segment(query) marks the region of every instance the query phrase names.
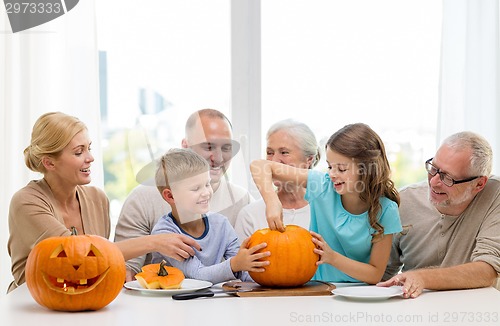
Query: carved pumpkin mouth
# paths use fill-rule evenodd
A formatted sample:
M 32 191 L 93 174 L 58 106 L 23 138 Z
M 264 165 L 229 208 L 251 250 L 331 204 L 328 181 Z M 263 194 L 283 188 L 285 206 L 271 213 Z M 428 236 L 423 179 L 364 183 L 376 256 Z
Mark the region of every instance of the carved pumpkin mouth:
M 47 273 L 43 273 L 43 278 L 46 284 L 50 289 L 54 291 L 71 295 L 83 294 L 93 290 L 106 276 L 109 271 L 109 266 L 103 273 L 95 277 L 89 279 L 69 280 L 49 275 Z

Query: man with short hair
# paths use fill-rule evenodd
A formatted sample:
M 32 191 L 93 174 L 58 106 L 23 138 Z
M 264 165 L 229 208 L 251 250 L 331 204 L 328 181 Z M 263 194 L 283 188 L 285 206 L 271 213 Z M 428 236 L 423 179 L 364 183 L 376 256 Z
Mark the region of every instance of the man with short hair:
M 400 216 L 404 231 L 394 237 L 390 259 L 383 279 L 387 281 L 377 284 L 381 286 L 403 285 L 404 298 L 414 298 L 421 294 L 424 289 L 435 290 L 443 290 L 477 288 L 491 286 L 500 272 L 500 179 L 490 175 L 492 168 L 492 149 L 484 138 L 472 132 L 459 132 L 444 140 L 434 157 L 424 162 L 429 176 L 427 181 L 405 187 L 401 192 Z
M 182 141 L 182 148 L 190 148 L 207 160 L 210 166 L 211 185 L 214 193 L 211 202 L 211 211 L 219 213 L 227 217 L 230 223 L 234 226 L 237 215 L 242 207 L 253 201 L 249 191 L 228 181 L 226 173 L 232 158 L 239 150 L 239 144 L 232 139 L 232 127 L 230 122 L 224 114 L 214 109 L 203 109 L 192 113 L 186 122 L 185 137 Z M 171 207 L 162 197 L 154 185 L 140 184 L 131 191 L 124 203 L 115 230 L 115 242 L 130 238 L 150 234 L 159 218 L 171 212 Z M 127 271 L 127 281 L 134 280 L 134 275 L 141 271 L 142 266 L 151 263 L 151 254 L 126 261 Z

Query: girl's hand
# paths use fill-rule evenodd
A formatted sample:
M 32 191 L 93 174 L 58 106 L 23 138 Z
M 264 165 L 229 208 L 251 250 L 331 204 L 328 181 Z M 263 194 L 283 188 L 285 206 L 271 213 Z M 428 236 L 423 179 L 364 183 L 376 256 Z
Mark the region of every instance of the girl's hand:
M 278 200 L 272 204 L 266 205 L 266 218 L 270 229 L 273 230 L 277 230 L 281 232 L 285 232 L 285 227 L 283 221 L 283 210 L 281 202 Z
M 322 237 L 321 235 L 315 232 L 311 231 L 310 232 L 313 237 L 312 240 L 315 245 L 316 245 L 316 249 L 314 249 L 314 252 L 319 255 L 320 255 L 320 260 L 315 264 L 320 265 L 326 263 L 333 265 L 335 257 L 338 253 L 332 250 L 327 243 Z
M 260 260 L 271 255 L 270 251 L 261 252 L 260 254 L 256 252 L 266 247 L 268 243 L 261 243 L 250 248 L 247 248 L 249 240 L 249 238 L 246 238 L 241 245 L 239 251 L 237 255 L 231 258 L 230 262 L 231 268 L 233 272 L 245 271 L 258 272 L 264 272 L 265 270 L 264 266 L 267 266 L 271 263 L 268 261 L 262 261 Z

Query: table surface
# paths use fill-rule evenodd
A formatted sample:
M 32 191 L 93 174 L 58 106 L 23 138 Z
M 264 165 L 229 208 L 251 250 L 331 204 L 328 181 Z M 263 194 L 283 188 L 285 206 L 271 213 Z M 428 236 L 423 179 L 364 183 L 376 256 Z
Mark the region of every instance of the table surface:
M 65 325 L 101 326 L 106 325 L 138 325 L 144 323 L 159 325 L 289 325 L 500 325 L 500 291 L 493 288 L 447 291 L 427 291 L 415 299 L 404 299 L 399 296 L 381 300 L 366 301 L 351 299 L 336 295 L 322 296 L 254 297 L 240 297 L 224 294 L 209 298 L 204 298 L 182 301 L 174 300 L 169 296 L 150 295 L 134 290 L 123 289 L 116 299 L 101 310 L 85 312 L 59 312 L 49 310 L 37 304 L 32 297 L 26 285 L 22 286 L 0 299 L 0 320 L 2 325 L 50 325 L 54 326 Z M 339 287 L 346 286 L 341 284 L 335 284 Z

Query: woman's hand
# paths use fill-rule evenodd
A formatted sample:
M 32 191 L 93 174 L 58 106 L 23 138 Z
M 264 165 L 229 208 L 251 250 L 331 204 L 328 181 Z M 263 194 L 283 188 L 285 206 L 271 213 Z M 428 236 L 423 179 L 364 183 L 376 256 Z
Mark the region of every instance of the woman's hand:
M 256 252 L 266 247 L 268 243 L 261 243 L 250 248 L 247 248 L 249 240 L 249 238 L 246 238 L 241 245 L 239 251 L 237 255 L 231 258 L 230 262 L 231 268 L 233 272 L 245 271 L 258 272 L 264 272 L 265 270 L 264 266 L 267 266 L 271 263 L 268 261 L 261 261 L 260 259 L 270 256 L 270 251 L 261 252 L 260 254 Z

